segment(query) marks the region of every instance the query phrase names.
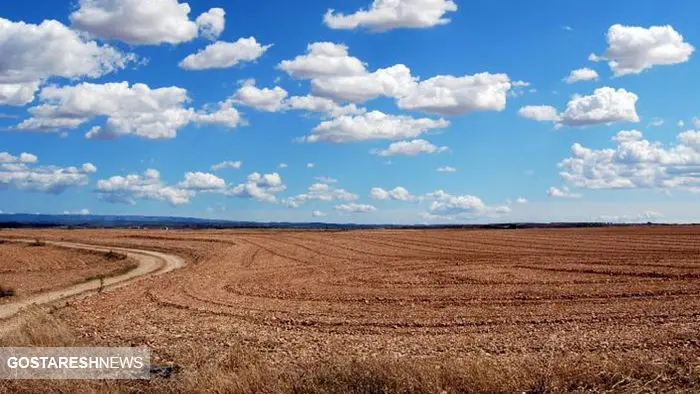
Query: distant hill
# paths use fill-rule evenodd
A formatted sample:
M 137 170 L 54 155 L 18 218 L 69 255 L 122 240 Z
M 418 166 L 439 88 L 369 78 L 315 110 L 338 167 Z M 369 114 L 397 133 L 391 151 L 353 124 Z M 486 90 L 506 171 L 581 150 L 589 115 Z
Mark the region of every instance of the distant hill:
M 279 228 L 302 229 L 360 229 L 383 228 L 483 228 L 502 229 L 593 227 L 640 225 L 636 224 L 608 223 L 601 222 L 527 223 L 458 224 L 422 225 L 399 225 L 381 224 L 369 225 L 348 223 L 292 222 L 267 222 L 237 221 L 181 217 L 144 216 L 104 215 L 84 215 L 66 214 L 62 215 L 40 214 L 0 214 L 0 228 L 44 228 L 57 227 L 80 228 L 223 228 Z

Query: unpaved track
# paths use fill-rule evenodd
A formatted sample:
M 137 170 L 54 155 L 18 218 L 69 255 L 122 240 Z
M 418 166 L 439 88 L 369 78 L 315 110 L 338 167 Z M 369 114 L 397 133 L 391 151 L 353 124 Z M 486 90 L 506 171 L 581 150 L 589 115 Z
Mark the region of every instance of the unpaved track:
M 139 249 L 114 247 L 105 247 L 87 244 L 59 241 L 44 241 L 48 244 L 62 247 L 104 252 L 112 251 L 124 253 L 138 262 L 138 266 L 124 274 L 104 279 L 103 291 L 110 291 L 144 277 L 158 275 L 180 268 L 185 265 L 184 260 L 178 256 L 159 252 Z M 0 321 L 12 317 L 26 307 L 33 305 L 47 304 L 68 298 L 98 291 L 100 287 L 99 279 L 93 280 L 69 286 L 63 289 L 53 290 L 37 294 L 11 303 L 0 305 Z M 31 242 L 31 240 L 18 240 L 22 242 Z M 18 241 L 16 238 L 8 241 Z

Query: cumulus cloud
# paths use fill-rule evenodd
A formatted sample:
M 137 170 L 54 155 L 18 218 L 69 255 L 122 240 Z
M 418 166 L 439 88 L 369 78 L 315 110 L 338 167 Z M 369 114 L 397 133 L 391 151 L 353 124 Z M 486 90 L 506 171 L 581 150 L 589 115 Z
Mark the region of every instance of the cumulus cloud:
M 311 201 L 322 201 L 326 202 L 342 200 L 347 201 L 353 201 L 359 199 L 358 195 L 351 193 L 344 189 L 334 187 L 326 183 L 314 183 L 308 188 L 307 192 L 286 199 L 282 202 L 292 208 L 296 208 Z
M 4 84 L 0 83 L 0 105 L 19 106 L 25 105 L 33 101 L 35 93 L 39 88 L 40 85 L 40 81 L 34 81 L 34 82 L 11 84 Z
M 2 56 L 0 63 L 0 105 L 22 106 L 32 101 L 42 82 L 52 77 L 72 78 L 87 77 L 96 78 L 124 68 L 136 59 L 136 55 L 123 53 L 108 45 L 100 45 L 94 41 L 89 41 L 56 20 L 46 20 L 38 25 L 22 22 L 14 22 L 0 17 L 0 52 Z
M 561 115 L 561 123 L 570 126 L 584 126 L 598 124 L 609 124 L 626 121 L 629 122 L 639 122 L 639 118 L 636 112 L 636 103 L 638 99 L 637 95 L 624 89 L 616 89 L 608 87 L 602 87 L 594 91 L 593 95 L 585 96 L 575 96 L 568 102 L 566 110 Z
M 534 106 L 525 106 L 519 109 L 518 114 L 523 117 L 534 120 L 539 121 L 551 121 L 553 122 L 559 120 L 559 115 L 556 108 L 551 106 L 541 105 Z
M 350 104 L 342 106 L 328 98 L 310 95 L 302 96 L 295 96 L 287 98 L 288 94 L 286 90 L 278 86 L 271 88 L 260 88 L 255 85 L 255 80 L 250 79 L 243 82 L 243 86 L 230 98 L 233 102 L 267 112 L 276 112 L 290 110 L 301 110 L 309 112 L 321 113 L 326 116 L 337 117 L 345 115 L 362 114 L 367 111 L 363 108 L 359 108 L 354 104 Z
M 280 163 L 278 166 L 279 169 L 284 169 L 288 168 L 288 164 L 284 163 Z
M 224 19 L 224 11 L 219 8 L 213 8 L 203 14 L 195 21 L 189 20 L 190 7 L 188 3 L 180 3 L 176 0 L 150 0 L 145 2 L 141 0 L 79 0 L 79 7 L 70 16 L 73 27 L 104 39 L 121 41 L 134 45 L 157 44 L 165 43 L 174 44 L 190 41 L 197 37 L 200 33 L 207 38 L 214 38 L 223 31 Z
M 667 147 L 660 143 L 646 140 L 640 131 L 633 130 L 629 131 L 621 131 L 612 139 L 618 145 L 613 149 L 589 149 L 576 142 L 572 147 L 572 156 L 559 163 L 560 175 L 565 182 L 576 187 L 594 189 L 610 189 L 637 188 L 671 190 L 678 189 L 700 192 L 700 131 L 691 130 L 680 133 L 677 137 L 677 142 Z
M 581 194 L 575 193 L 570 191 L 568 187 L 564 186 L 560 187 L 556 187 L 552 186 L 552 187 L 548 188 L 546 192 L 548 196 L 552 197 L 561 198 L 578 198 L 582 197 Z
M 457 170 L 456 168 L 449 166 L 442 166 L 437 169 L 438 172 L 445 172 L 449 173 L 456 172 Z
M 540 121 L 553 121 L 558 126 L 581 127 L 600 124 L 611 124 L 621 122 L 631 122 L 638 123 L 640 119 L 636 111 L 637 95 L 622 88 L 618 89 L 603 87 L 595 90 L 592 95 L 585 96 L 575 95 L 570 99 L 564 112 L 557 114 L 556 108 L 549 106 L 526 106 L 520 109 L 519 114 L 524 117 Z
M 610 27 L 607 33 L 607 39 L 608 47 L 601 57 L 592 53 L 588 60 L 595 61 L 606 61 L 616 77 L 631 74 L 637 74 L 654 66 L 679 64 L 688 61 L 695 49 L 692 45 L 684 41 L 683 36 L 670 25 L 662 26 L 652 26 L 648 28 L 615 24 Z
M 391 200 L 407 202 L 419 202 L 421 198 L 412 194 L 405 188 L 400 186 L 390 190 L 386 190 L 380 187 L 373 187 L 370 191 L 370 198 L 378 200 Z
M 652 118 L 648 125 L 651 127 L 657 127 L 661 126 L 665 123 L 663 119 L 659 118 Z
M 281 176 L 277 173 L 262 174 L 255 172 L 247 176 L 246 182 L 237 185 L 226 192 L 227 195 L 247 199 L 253 199 L 266 202 L 276 203 L 278 200 L 275 194 L 286 190 L 286 187 L 283 183 Z
M 451 0 L 374 0 L 370 7 L 366 9 L 361 9 L 351 14 L 336 13 L 333 9 L 328 10 L 324 16 L 324 21 L 327 26 L 333 29 L 354 29 L 362 26 L 376 31 L 385 31 L 397 28 L 426 28 L 449 23 L 450 19 L 445 17 L 446 13 L 457 11 L 457 4 Z
M 349 56 L 347 46 L 329 42 L 318 42 L 307 45 L 307 55 L 300 55 L 292 60 L 283 60 L 277 67 L 295 78 L 302 79 L 308 79 L 325 77 L 361 75 L 366 73 L 365 64 L 356 57 Z
M 342 143 L 375 139 L 391 139 L 412 138 L 432 129 L 449 127 L 449 122 L 443 119 L 415 118 L 403 115 L 390 115 L 375 110 L 361 115 L 353 116 L 343 116 L 323 122 L 314 128 L 311 135 L 304 138 L 308 142 L 324 141 L 336 143 Z
M 336 211 L 344 213 L 368 213 L 373 212 L 377 210 L 374 206 L 366 204 L 348 203 L 350 204 L 345 204 L 335 205 L 334 208 Z
M 314 95 L 331 99 L 337 102 L 363 102 L 379 97 L 387 97 L 395 99 L 399 108 L 416 110 L 443 115 L 460 115 L 475 111 L 500 111 L 505 108 L 508 91 L 514 86 L 522 88 L 530 85 L 523 81 L 511 81 L 507 74 L 482 73 L 462 76 L 441 75 L 421 81 L 411 74 L 411 70 L 402 63 L 370 72 L 361 60 L 349 55 L 347 46 L 328 42 L 319 42 L 308 45 L 307 54 L 298 56 L 294 59 L 282 61 L 277 67 L 294 78 L 311 80 L 311 88 Z
M 597 72 L 590 68 L 581 68 L 572 71 L 565 79 L 564 77 L 564 82 L 569 84 L 581 81 L 597 80 L 599 76 Z
M 426 198 L 432 200 L 428 213 L 435 218 L 448 219 L 471 219 L 483 217 L 497 217 L 510 213 L 510 208 L 506 206 L 490 206 L 486 204 L 478 197 L 471 195 L 454 195 L 447 193 L 442 190 L 437 191 L 427 194 Z
M 520 197 L 515 200 L 515 202 L 518 204 L 527 204 L 528 202 L 528 200 L 526 198 Z
M 200 35 L 212 41 L 218 38 L 224 30 L 225 26 L 225 10 L 221 8 L 213 8 L 197 17 L 195 23 L 197 24 Z
M 114 176 L 107 179 L 103 179 L 98 181 L 95 191 L 100 199 L 113 203 L 123 203 L 133 205 L 139 200 L 145 200 L 166 201 L 173 206 L 187 204 L 196 193 L 196 191 L 177 186 L 170 186 L 161 180 L 159 171 L 152 169 L 148 169 L 142 175 L 136 174 L 130 174 L 126 176 Z
M 135 84 L 130 87 L 128 82 L 99 84 L 83 83 L 78 85 L 61 87 L 51 86 L 43 88 L 40 94 L 41 104 L 29 109 L 32 116 L 15 127 L 19 130 L 44 130 L 51 131 L 63 128 L 72 129 L 98 117 L 107 117 L 104 124 L 95 126 L 86 134 L 86 138 L 95 139 L 108 139 L 131 134 L 150 139 L 161 139 L 174 138 L 179 129 L 191 123 L 210 124 L 218 124 L 234 128 L 242 121 L 238 111 L 227 102 L 220 103 L 217 110 L 210 112 L 184 107 L 189 100 L 186 90 L 175 86 L 153 89 L 144 84 Z
M 224 161 L 217 164 L 211 166 L 211 170 L 213 171 L 217 171 L 219 170 L 228 168 L 239 169 L 242 167 L 242 161 Z
M 179 67 L 188 70 L 203 70 L 215 68 L 229 68 L 243 62 L 248 62 L 255 61 L 265 53 L 272 45 L 260 45 L 253 36 L 247 38 L 241 38 L 235 42 L 228 42 L 218 41 L 209 45 L 195 54 L 191 54 L 186 57 L 179 63 Z
M 511 85 L 509 78 L 506 74 L 479 73 L 474 75 L 458 77 L 452 76 L 437 76 L 418 83 L 415 87 L 409 90 L 407 94 L 398 99 L 398 108 L 416 110 L 448 116 L 460 115 L 476 111 L 502 111 L 506 105 L 506 97 Z
M 284 108 L 284 101 L 288 94 L 287 91 L 280 87 L 275 87 L 271 89 L 267 88 L 259 88 L 255 86 L 255 80 L 247 80 L 231 99 L 236 103 L 248 106 L 262 111 L 273 112 L 277 112 Z
M 416 140 L 400 141 L 390 144 L 388 148 L 381 150 L 373 150 L 372 153 L 376 155 L 384 157 L 398 155 L 415 156 L 421 153 L 431 154 L 434 153 L 440 153 L 450 149 L 446 146 L 438 147 L 427 141 L 422 139 L 414 139 Z
M 89 174 L 95 173 L 97 169 L 92 163 L 85 163 L 79 167 L 72 166 L 66 167 L 51 165 L 38 165 L 38 156 L 28 153 L 21 153 L 18 157 L 6 152 L 0 152 L 0 189 L 12 188 L 23 191 L 40 192 L 54 194 L 59 194 L 70 188 L 85 185 L 89 182 Z
M 357 75 L 351 75 L 327 77 L 317 77 L 311 80 L 311 87 L 314 94 L 342 102 L 364 102 L 381 96 L 397 98 L 406 96 L 416 88 L 417 78 L 413 77 L 409 68 L 401 63 L 387 68 L 379 69 L 371 73 L 367 72 Z
M 209 191 L 220 191 L 226 189 L 226 182 L 217 176 L 209 173 L 197 172 L 187 172 L 184 177 L 184 180 L 180 182 L 177 186 L 183 189 L 200 192 Z

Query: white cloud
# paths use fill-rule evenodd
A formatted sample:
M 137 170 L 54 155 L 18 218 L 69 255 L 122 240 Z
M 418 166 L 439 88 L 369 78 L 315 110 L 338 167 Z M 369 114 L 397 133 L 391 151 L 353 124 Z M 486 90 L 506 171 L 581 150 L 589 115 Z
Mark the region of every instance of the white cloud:
M 324 77 L 318 77 L 311 80 L 311 87 L 315 95 L 326 97 L 341 102 L 362 102 L 382 96 L 397 98 L 407 96 L 416 86 L 417 78 L 413 77 L 409 68 L 402 64 L 398 64 L 390 67 L 379 69 L 371 73 L 366 73 L 355 75 Z
M 286 199 L 282 202 L 292 208 L 296 208 L 310 201 L 322 201 L 327 202 L 340 200 L 349 201 L 353 201 L 359 199 L 358 195 L 351 193 L 344 189 L 334 187 L 325 183 L 314 183 L 308 188 L 307 192 Z
M 211 170 L 213 171 L 217 171 L 219 170 L 228 168 L 239 169 L 242 167 L 242 161 L 224 161 L 217 164 L 211 166 Z
M 518 198 L 517 198 L 515 202 L 518 204 L 527 204 L 528 202 L 528 200 L 526 198 L 520 197 Z
M 228 195 L 237 197 L 262 201 L 276 203 L 278 200 L 275 194 L 286 190 L 286 186 L 283 184 L 282 179 L 278 173 L 262 174 L 255 172 L 248 175 L 246 182 L 236 186 L 227 192 Z
M 308 163 L 307 163 L 306 167 L 310 169 L 315 167 L 315 163 L 310 162 Z
M 37 165 L 38 156 L 28 153 L 22 153 L 18 156 L 14 156 L 7 152 L 0 152 L 0 189 L 7 188 L 12 188 L 25 191 L 59 194 L 70 188 L 88 184 L 89 179 L 88 175 L 97 171 L 96 167 L 90 163 L 86 163 L 79 167 L 62 167 L 51 165 Z
M 526 118 L 538 121 L 551 121 L 553 122 L 559 120 L 559 115 L 556 108 L 551 106 L 541 105 L 536 106 L 525 106 L 520 108 L 518 112 L 519 115 Z
M 445 13 L 457 11 L 457 4 L 451 0 L 374 0 L 369 9 L 361 9 L 351 14 L 346 15 L 341 13 L 336 14 L 334 10 L 328 10 L 324 17 L 324 21 L 327 26 L 334 29 L 352 29 L 363 27 L 378 31 L 384 31 L 399 28 L 425 28 L 449 23 L 450 19 L 445 17 Z
M 693 46 L 684 41 L 683 37 L 671 25 L 661 26 L 652 26 L 648 28 L 615 24 L 610 27 L 607 33 L 608 48 L 601 57 L 593 54 L 588 58 L 592 61 L 606 61 L 616 77 L 631 74 L 637 74 L 645 70 L 658 65 L 671 65 L 687 62 L 694 51 Z
M 307 79 L 337 76 L 343 76 L 362 75 L 366 73 L 365 64 L 357 58 L 348 55 L 348 49 L 345 45 L 328 42 L 318 42 L 307 45 L 307 55 L 300 55 L 292 60 L 283 60 L 277 67 L 295 78 L 302 79 Z
M 64 211 L 63 214 L 66 215 L 90 215 L 90 210 L 86 208 L 85 208 L 75 211 Z
M 636 112 L 636 103 L 638 99 L 637 95 L 622 88 L 618 89 L 607 87 L 603 87 L 595 90 L 593 95 L 585 96 L 575 96 L 568 102 L 566 110 L 561 115 L 560 123 L 569 126 L 584 126 L 598 124 L 610 124 L 620 122 L 639 122 L 639 118 Z
M 408 90 L 408 94 L 400 97 L 397 104 L 402 109 L 420 110 L 426 112 L 449 116 L 460 115 L 476 111 L 501 111 L 505 108 L 507 93 L 511 87 L 509 77 L 505 74 L 480 73 L 475 75 L 458 77 L 452 76 L 437 76 L 418 83 L 414 88 Z
M 556 108 L 549 106 L 524 106 L 519 111 L 520 116 L 539 121 L 553 121 L 557 127 L 565 126 L 576 127 L 581 127 L 600 124 L 611 124 L 621 122 L 631 122 L 638 123 L 640 119 L 636 111 L 637 95 L 622 88 L 618 89 L 603 87 L 595 90 L 592 95 L 585 96 L 575 95 L 570 99 L 564 112 L 558 115 Z
M 677 127 L 682 128 L 686 127 L 685 126 L 685 122 L 683 120 L 679 120 L 677 123 Z
M 210 10 L 200 15 L 195 22 L 198 27 L 200 35 L 212 41 L 217 39 L 225 29 L 225 10 L 221 8 L 211 8 Z
M 497 217 L 510 213 L 510 208 L 506 206 L 491 206 L 487 205 L 478 197 L 471 195 L 452 195 L 441 190 L 426 194 L 426 198 L 432 200 L 429 210 L 429 214 L 441 218 L 455 218 L 470 219 L 482 217 Z
M 206 191 L 223 191 L 226 187 L 226 182 L 217 176 L 209 173 L 197 172 L 187 172 L 185 175 L 184 180 L 180 182 L 177 186 L 183 189 L 201 192 Z
M 374 206 L 366 204 L 348 203 L 350 204 L 345 204 L 335 205 L 334 208 L 336 211 L 344 213 L 368 213 L 373 212 L 377 210 Z
M 131 134 L 150 139 L 159 139 L 174 138 L 179 129 L 191 123 L 218 124 L 235 128 L 241 121 L 239 113 L 226 102 L 219 103 L 219 109 L 213 112 L 198 111 L 184 106 L 189 100 L 186 90 L 175 86 L 153 89 L 144 84 L 135 84 L 130 87 L 128 82 L 100 84 L 82 83 L 78 85 L 61 87 L 51 86 L 43 88 L 40 94 L 41 104 L 29 109 L 32 117 L 21 122 L 16 128 L 20 130 L 56 130 L 62 128 L 75 128 L 97 117 L 107 117 L 104 124 L 95 126 L 86 134 L 86 138 L 103 139 L 113 138 Z
M 572 71 L 565 79 L 564 77 L 564 82 L 569 84 L 581 81 L 597 80 L 599 77 L 598 73 L 594 70 L 590 68 L 581 68 Z
M 0 52 L 2 56 L 0 63 L 0 105 L 20 106 L 31 102 L 41 83 L 52 77 L 72 78 L 85 77 L 96 78 L 124 68 L 136 59 L 136 55 L 123 53 L 108 45 L 100 45 L 96 42 L 87 40 L 56 20 L 47 20 L 38 25 L 22 22 L 14 22 L 0 17 Z
M 194 54 L 189 55 L 179 63 L 180 67 L 187 70 L 203 70 L 215 68 L 229 68 L 243 62 L 248 62 L 255 61 L 265 53 L 272 45 L 260 45 L 253 36 L 247 38 L 241 38 L 235 42 L 228 42 L 218 41 L 209 45 L 202 50 Z
M 438 147 L 427 141 L 422 139 L 416 139 L 414 140 L 400 141 L 391 143 L 387 149 L 381 150 L 373 150 L 371 153 L 384 157 L 395 155 L 415 156 L 421 153 L 425 153 L 430 154 L 443 152 L 449 149 L 447 146 Z
M 232 99 L 234 102 L 254 108 L 262 111 L 273 112 L 280 111 L 284 106 L 284 101 L 288 94 L 286 90 L 277 86 L 271 89 L 267 88 L 259 88 L 255 86 L 255 80 L 248 80 L 243 85 L 234 95 Z
M 174 44 L 191 41 L 201 33 L 208 38 L 214 37 L 223 31 L 224 13 L 221 8 L 213 8 L 199 17 L 196 22 L 189 19 L 190 7 L 188 3 L 180 3 L 176 0 L 150 0 L 145 2 L 141 0 L 79 0 L 79 8 L 70 15 L 70 19 L 74 27 L 104 39 L 117 40 L 136 45 L 169 43 Z
M 546 192 L 548 196 L 552 197 L 561 198 L 580 198 L 581 194 L 571 192 L 567 186 L 560 187 L 556 187 L 552 186 L 552 187 L 548 188 Z
M 530 85 L 524 81 L 511 81 L 506 74 L 482 73 L 458 77 L 449 75 L 441 75 L 422 81 L 417 77 L 412 76 L 410 69 L 402 63 L 370 72 L 361 60 L 349 55 L 347 46 L 328 42 L 319 42 L 308 45 L 307 54 L 298 56 L 294 60 L 283 60 L 278 67 L 294 78 L 311 80 L 312 95 L 328 98 L 338 102 L 363 102 L 379 97 L 388 97 L 397 100 L 397 106 L 402 109 L 409 109 L 444 115 L 460 115 L 475 111 L 500 111 L 505 108 L 508 91 L 513 87 L 521 89 Z
M 38 80 L 33 82 L 10 84 L 4 84 L 0 83 L 0 105 L 21 106 L 25 105 L 33 101 L 35 92 L 39 89 L 40 83 Z
M 278 166 L 279 169 L 283 169 L 288 168 L 288 164 L 284 163 L 280 163 Z
M 598 220 L 605 222 L 630 223 L 641 222 L 646 222 L 660 219 L 664 217 L 664 215 L 658 212 L 648 210 L 636 215 L 603 215 L 599 216 Z
M 667 190 L 678 189 L 700 192 L 700 131 L 689 130 L 678 135 L 676 144 L 666 147 L 662 144 L 644 139 L 642 133 L 636 130 L 619 132 L 612 140 L 618 144 L 614 149 L 604 149 L 596 150 L 584 147 L 576 142 L 572 147 L 572 156 L 559 163 L 561 177 L 567 183 L 580 188 L 604 189 L 638 188 Z
M 442 166 L 437 169 L 438 172 L 442 172 L 451 173 L 455 172 L 458 170 L 456 168 L 449 166 Z
M 311 135 L 304 138 L 308 142 L 327 141 L 337 143 L 342 143 L 374 139 L 390 139 L 413 138 L 431 129 L 449 127 L 449 122 L 443 119 L 434 120 L 427 118 L 414 118 L 402 115 L 389 115 L 375 110 L 361 115 L 353 116 L 343 116 L 323 122 L 314 128 Z
M 196 193 L 195 191 L 176 186 L 169 186 L 160 179 L 160 173 L 154 169 L 148 169 L 142 175 L 136 174 L 130 174 L 126 176 L 114 176 L 107 179 L 99 180 L 95 191 L 102 200 L 114 203 L 122 203 L 134 205 L 137 200 L 145 200 L 166 201 L 173 206 L 187 204 Z
M 312 213 L 312 216 L 315 217 L 323 217 L 327 216 L 327 214 L 323 212 L 318 210 L 314 210 Z
M 400 186 L 390 190 L 386 190 L 382 188 L 378 187 L 373 187 L 370 191 L 370 198 L 378 200 L 391 200 L 407 202 L 420 202 L 420 197 L 413 195 L 405 188 Z

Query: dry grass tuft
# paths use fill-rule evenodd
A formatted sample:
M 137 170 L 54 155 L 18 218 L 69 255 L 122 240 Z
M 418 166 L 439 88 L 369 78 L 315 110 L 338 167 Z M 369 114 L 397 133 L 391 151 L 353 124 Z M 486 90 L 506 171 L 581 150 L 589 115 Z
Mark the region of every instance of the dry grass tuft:
M 13 347 L 60 347 L 75 346 L 79 345 L 75 335 L 67 326 L 64 322 L 39 307 L 35 306 L 29 308 L 16 318 L 20 321 L 17 328 L 13 329 L 0 338 L 0 346 Z

